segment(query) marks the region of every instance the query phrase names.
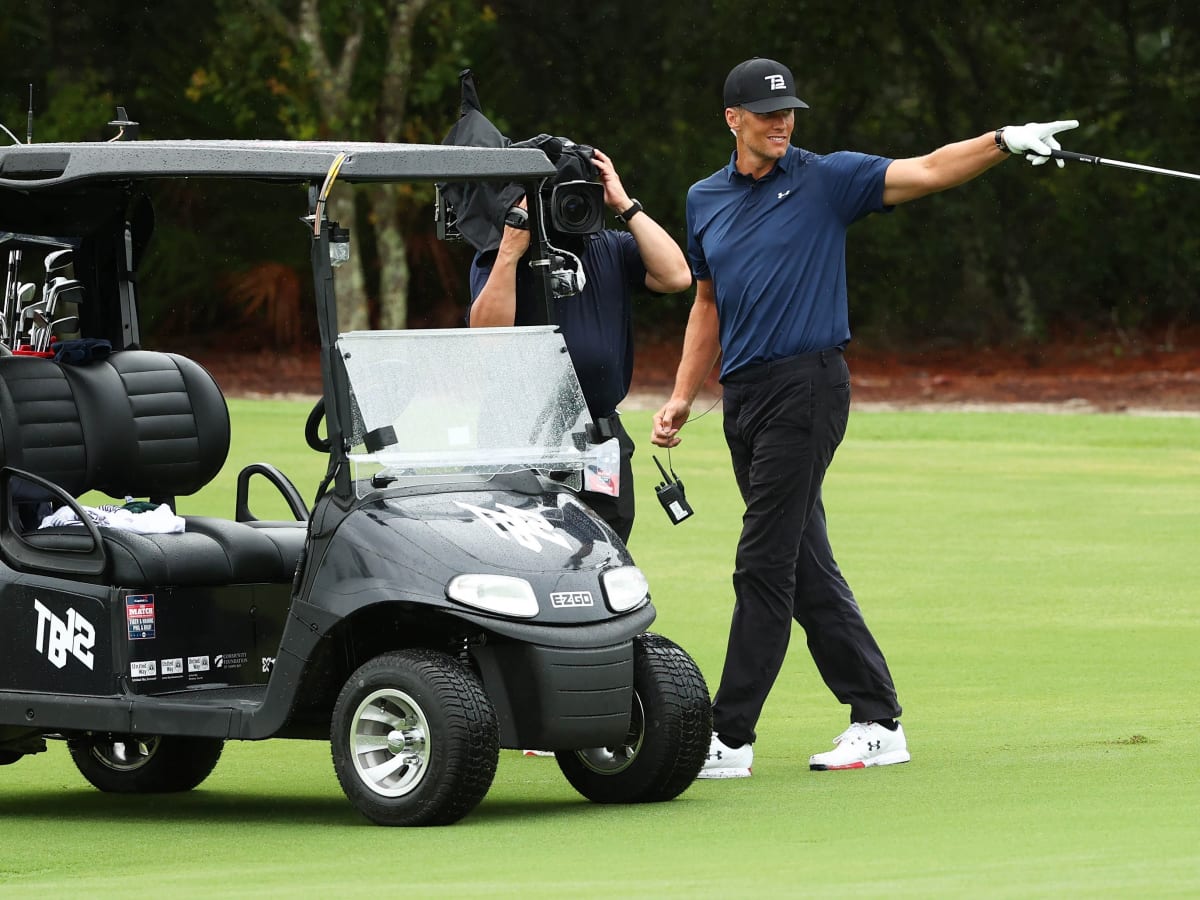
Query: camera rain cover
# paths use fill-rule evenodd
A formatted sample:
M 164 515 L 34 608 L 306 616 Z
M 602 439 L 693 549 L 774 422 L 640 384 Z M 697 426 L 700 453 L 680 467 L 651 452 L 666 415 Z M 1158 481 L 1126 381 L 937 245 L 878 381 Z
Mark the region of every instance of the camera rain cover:
M 525 194 L 522 185 L 484 182 L 452 182 L 438 185 L 440 191 L 455 211 L 459 232 L 468 243 L 480 252 L 497 249 L 502 235 L 504 214 Z M 500 132 L 481 111 L 473 77 L 469 69 L 460 73 L 461 89 L 460 117 L 443 140 L 444 145 L 475 147 L 509 147 L 513 142 Z
M 542 134 L 520 142 L 512 142 L 482 113 L 473 75 L 469 69 L 460 73 L 461 90 L 460 117 L 443 140 L 443 145 L 477 147 L 508 147 L 540 149 L 558 170 L 551 183 L 558 184 L 575 181 L 594 181 L 598 174 L 591 160 L 592 148 L 566 138 Z M 485 252 L 496 249 L 502 237 L 505 213 L 526 193 L 521 185 L 478 182 L 454 182 L 437 185 L 455 213 L 457 227 L 463 238 L 478 251 Z
M 493 474 L 531 469 L 572 475 L 573 485 L 578 489 L 585 466 L 594 461 L 595 449 L 585 441 L 589 412 L 560 332 L 552 326 L 353 332 L 340 335 L 338 343 L 363 431 L 351 439 L 360 444 L 366 434 L 387 434 L 389 443 L 374 450 L 349 456 L 356 465 L 370 464 L 397 476 L 464 473 Z

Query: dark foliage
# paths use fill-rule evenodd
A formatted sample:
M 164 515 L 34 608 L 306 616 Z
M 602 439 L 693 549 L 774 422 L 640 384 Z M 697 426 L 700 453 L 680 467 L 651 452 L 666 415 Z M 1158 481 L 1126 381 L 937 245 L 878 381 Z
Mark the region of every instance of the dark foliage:
M 1082 127 L 1063 136 L 1067 149 L 1175 169 L 1194 170 L 1200 138 L 1195 109 L 1200 96 L 1200 7 L 1167 0 L 1102 0 L 1045 5 L 999 0 L 984 5 L 932 2 L 863 5 L 814 0 L 744 4 L 713 0 L 660 4 L 619 0 L 556 4 L 501 0 L 475 7 L 471 26 L 456 30 L 451 12 L 469 3 L 432 2 L 415 54 L 420 80 L 410 95 L 408 140 L 439 140 L 457 116 L 457 81 L 440 75 L 467 63 L 476 71 L 484 111 L 515 141 L 546 131 L 598 146 L 613 157 L 630 192 L 682 242 L 684 198 L 688 185 L 726 163 L 732 143 L 721 121 L 720 88 L 728 68 L 749 55 L 773 56 L 791 65 L 809 109 L 798 117 L 795 142 L 818 152 L 852 149 L 898 157 L 917 155 L 1008 123 L 1077 117 Z M 916 342 L 985 344 L 1071 333 L 1188 325 L 1200 315 L 1200 204 L 1191 201 L 1200 185 L 1171 178 L 1081 166 L 1034 168 L 1013 159 L 969 185 L 871 219 L 853 228 L 849 248 L 852 318 L 859 339 L 890 346 Z M 57 1 L 22 6 L 0 20 L 0 50 L 7 62 L 0 84 L 0 120 L 23 139 L 29 82 L 36 92 L 35 140 L 102 138 L 116 103 L 124 103 L 150 137 L 280 136 L 280 125 L 262 96 L 235 111 L 190 88 L 223 39 L 210 4 Z M 457 322 L 466 303 L 465 280 L 447 277 L 466 260 L 458 248 L 428 248 L 429 198 L 418 190 L 402 201 L 403 224 L 414 249 L 410 310 L 421 323 Z M 163 229 L 158 238 L 172 258 L 191 258 L 195 246 L 261 215 L 259 206 L 177 197 L 192 217 L 187 228 Z M 233 272 L 263 259 L 288 262 L 284 233 L 261 244 L 226 246 L 217 267 Z M 643 303 L 643 330 L 680 333 L 690 298 L 680 295 Z M 180 315 L 179 278 L 156 286 L 159 322 Z M 217 293 L 225 272 L 211 270 L 207 286 L 189 282 L 189 291 Z

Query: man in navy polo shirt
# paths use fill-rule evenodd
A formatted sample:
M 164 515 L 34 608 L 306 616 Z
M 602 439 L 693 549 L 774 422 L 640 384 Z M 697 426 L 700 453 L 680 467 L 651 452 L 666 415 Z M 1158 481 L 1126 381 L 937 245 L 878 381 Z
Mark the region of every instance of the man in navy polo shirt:
M 635 509 L 631 459 L 635 447 L 616 411 L 629 389 L 633 369 L 632 290 L 642 287 L 658 293 L 675 293 L 691 286 L 691 273 L 679 245 L 626 192 L 610 158 L 597 149 L 591 159 L 603 184 L 605 205 L 627 224 L 628 231 L 604 230 L 594 235 L 551 235 L 552 244 L 579 256 L 586 281 L 581 293 L 554 301 L 556 318 L 593 419 L 608 419 L 622 451 L 618 497 L 583 491 L 580 498 L 627 542 L 634 522 Z M 534 288 L 530 266 L 520 264 L 531 244 L 527 227 L 514 227 L 521 217 L 508 218 L 497 251 L 476 255 L 469 276 L 473 301 L 468 317 L 471 327 L 537 324 L 545 321 L 544 305 Z
M 729 165 L 691 187 L 687 200 L 688 257 L 698 284 L 672 396 L 656 415 L 652 441 L 659 446 L 675 446 L 701 385 L 720 355 L 724 402 L 724 431 L 745 510 L 733 578 L 736 599 L 721 680 L 713 705 L 714 733 L 701 778 L 748 777 L 751 772 L 756 722 L 785 657 L 793 619 L 804 628 L 812 657 L 831 692 L 850 709 L 851 726 L 834 740 L 835 749 L 809 757 L 812 770 L 840 770 L 907 762 L 910 758 L 890 671 L 830 550 L 821 495 L 823 477 L 846 430 L 850 398 L 849 373 L 841 352 L 850 339 L 844 242 L 847 227 L 869 214 L 964 183 L 1017 152 L 1040 166 L 1059 145 L 1053 135 L 1078 125 L 1075 121 L 1010 126 L 942 147 L 922 157 L 896 160 L 850 152 L 820 155 L 790 145 L 796 110 L 808 107 L 796 97 L 792 72 L 772 59 L 755 58 L 739 64 L 727 75 L 723 116 L 737 143 Z

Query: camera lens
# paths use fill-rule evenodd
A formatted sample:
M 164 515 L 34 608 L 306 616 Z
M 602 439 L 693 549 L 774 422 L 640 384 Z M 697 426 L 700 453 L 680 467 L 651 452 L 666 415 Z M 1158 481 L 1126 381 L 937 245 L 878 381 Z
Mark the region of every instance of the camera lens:
M 585 221 L 590 211 L 588 206 L 578 195 L 570 195 L 563 199 L 561 210 L 563 222 L 573 226 L 578 226 Z
M 555 186 L 550 205 L 550 216 L 553 226 L 560 231 L 573 234 L 585 234 L 599 232 L 603 226 L 604 204 L 604 189 L 601 184 L 592 182 L 574 181 Z

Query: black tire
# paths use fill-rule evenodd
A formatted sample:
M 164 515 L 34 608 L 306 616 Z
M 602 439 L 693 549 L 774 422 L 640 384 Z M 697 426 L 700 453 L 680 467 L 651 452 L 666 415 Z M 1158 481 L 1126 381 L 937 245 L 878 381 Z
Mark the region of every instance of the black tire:
M 90 733 L 68 739 L 68 750 L 78 770 L 94 787 L 106 792 L 132 794 L 171 793 L 191 790 L 203 782 L 214 769 L 222 752 L 224 742 L 220 739 L 176 737 L 138 736 Z
M 693 782 L 705 760 L 711 739 L 711 702 L 703 676 L 688 654 L 668 639 L 649 633 L 634 638 L 634 695 L 630 729 L 622 746 L 556 752 L 557 762 L 570 784 L 585 797 L 597 803 L 631 803 L 668 801 L 679 795 Z
M 497 715 L 477 675 L 445 654 L 425 649 L 411 649 L 380 655 L 360 667 L 346 682 L 335 704 L 331 732 L 331 752 L 338 779 L 349 801 L 366 817 L 377 824 L 393 826 L 444 825 L 459 820 L 479 804 L 492 784 L 500 754 Z

